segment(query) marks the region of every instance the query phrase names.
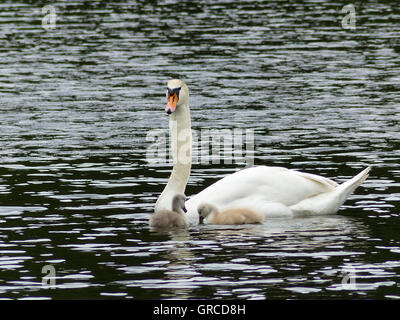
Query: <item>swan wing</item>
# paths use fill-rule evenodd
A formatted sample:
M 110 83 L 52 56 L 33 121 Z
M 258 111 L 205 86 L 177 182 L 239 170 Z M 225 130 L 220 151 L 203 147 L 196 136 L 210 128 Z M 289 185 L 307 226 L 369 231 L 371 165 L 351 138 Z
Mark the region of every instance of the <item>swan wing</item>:
M 335 188 L 339 185 L 337 183 L 332 180 L 318 175 L 301 172 L 300 171 L 290 170 L 290 171 L 294 172 L 299 175 L 306 179 L 312 180 L 317 183 L 319 183 L 325 185 L 329 188 L 331 187 Z

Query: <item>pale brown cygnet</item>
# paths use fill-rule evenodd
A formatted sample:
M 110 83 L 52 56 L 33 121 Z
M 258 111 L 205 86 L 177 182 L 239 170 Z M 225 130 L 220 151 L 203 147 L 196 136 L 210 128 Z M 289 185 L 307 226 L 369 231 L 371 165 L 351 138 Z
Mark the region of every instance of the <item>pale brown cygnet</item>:
M 161 228 L 173 228 L 175 227 L 184 228 L 188 226 L 187 221 L 185 215 L 185 197 L 182 193 L 177 195 L 175 195 L 172 201 L 172 211 L 166 210 L 162 210 L 154 213 L 151 217 L 149 223 L 150 227 Z
M 262 223 L 264 219 L 263 213 L 253 210 L 249 208 L 232 208 L 224 210 L 220 212 L 214 205 L 203 203 L 198 206 L 198 210 L 201 222 L 205 218 L 208 224 L 231 225 L 249 224 L 253 224 Z

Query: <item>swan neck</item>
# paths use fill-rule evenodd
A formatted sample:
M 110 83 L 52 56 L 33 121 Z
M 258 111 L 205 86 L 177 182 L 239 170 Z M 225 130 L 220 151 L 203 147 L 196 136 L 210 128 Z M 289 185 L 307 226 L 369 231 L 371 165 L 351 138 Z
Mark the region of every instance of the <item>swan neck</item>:
M 174 186 L 178 187 L 178 190 L 183 194 L 190 175 L 192 155 L 192 135 L 191 128 L 190 113 L 188 105 L 184 105 L 170 117 L 170 126 L 171 148 L 173 163 L 173 169 L 169 180 Z
M 172 155 L 173 165 L 173 169 L 167 184 L 159 198 L 156 204 L 156 211 L 161 210 L 171 210 L 172 206 L 172 198 L 179 193 L 184 194 L 185 189 L 190 176 L 192 156 L 192 137 L 190 116 L 190 112 L 188 104 L 179 106 L 176 110 L 170 117 L 169 123 L 170 135 L 170 151 Z

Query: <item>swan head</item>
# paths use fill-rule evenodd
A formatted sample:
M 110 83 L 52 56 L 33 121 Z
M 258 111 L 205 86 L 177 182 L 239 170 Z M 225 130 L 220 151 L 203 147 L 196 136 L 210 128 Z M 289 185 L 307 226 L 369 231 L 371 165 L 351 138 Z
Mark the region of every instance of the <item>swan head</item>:
M 165 112 L 169 115 L 173 113 L 177 109 L 181 108 L 188 104 L 189 94 L 189 90 L 186 84 L 181 80 L 177 79 L 173 79 L 167 82 L 167 94 L 166 92 L 167 99 L 167 104 L 165 108 Z
M 199 205 L 197 209 L 199 214 L 200 223 L 203 223 L 204 219 L 206 219 L 210 214 L 215 213 L 216 209 L 213 205 L 205 203 L 203 203 Z
M 186 198 L 184 194 L 179 194 L 175 195 L 172 201 L 172 210 L 179 213 L 183 212 L 186 213 L 187 211 L 185 207 L 185 202 Z

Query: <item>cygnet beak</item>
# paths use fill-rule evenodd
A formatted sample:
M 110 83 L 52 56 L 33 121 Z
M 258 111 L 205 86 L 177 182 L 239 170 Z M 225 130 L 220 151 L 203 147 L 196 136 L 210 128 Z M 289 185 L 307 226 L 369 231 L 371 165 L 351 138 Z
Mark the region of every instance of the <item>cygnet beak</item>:
M 204 217 L 200 215 L 199 216 L 199 224 L 203 224 L 204 222 Z

